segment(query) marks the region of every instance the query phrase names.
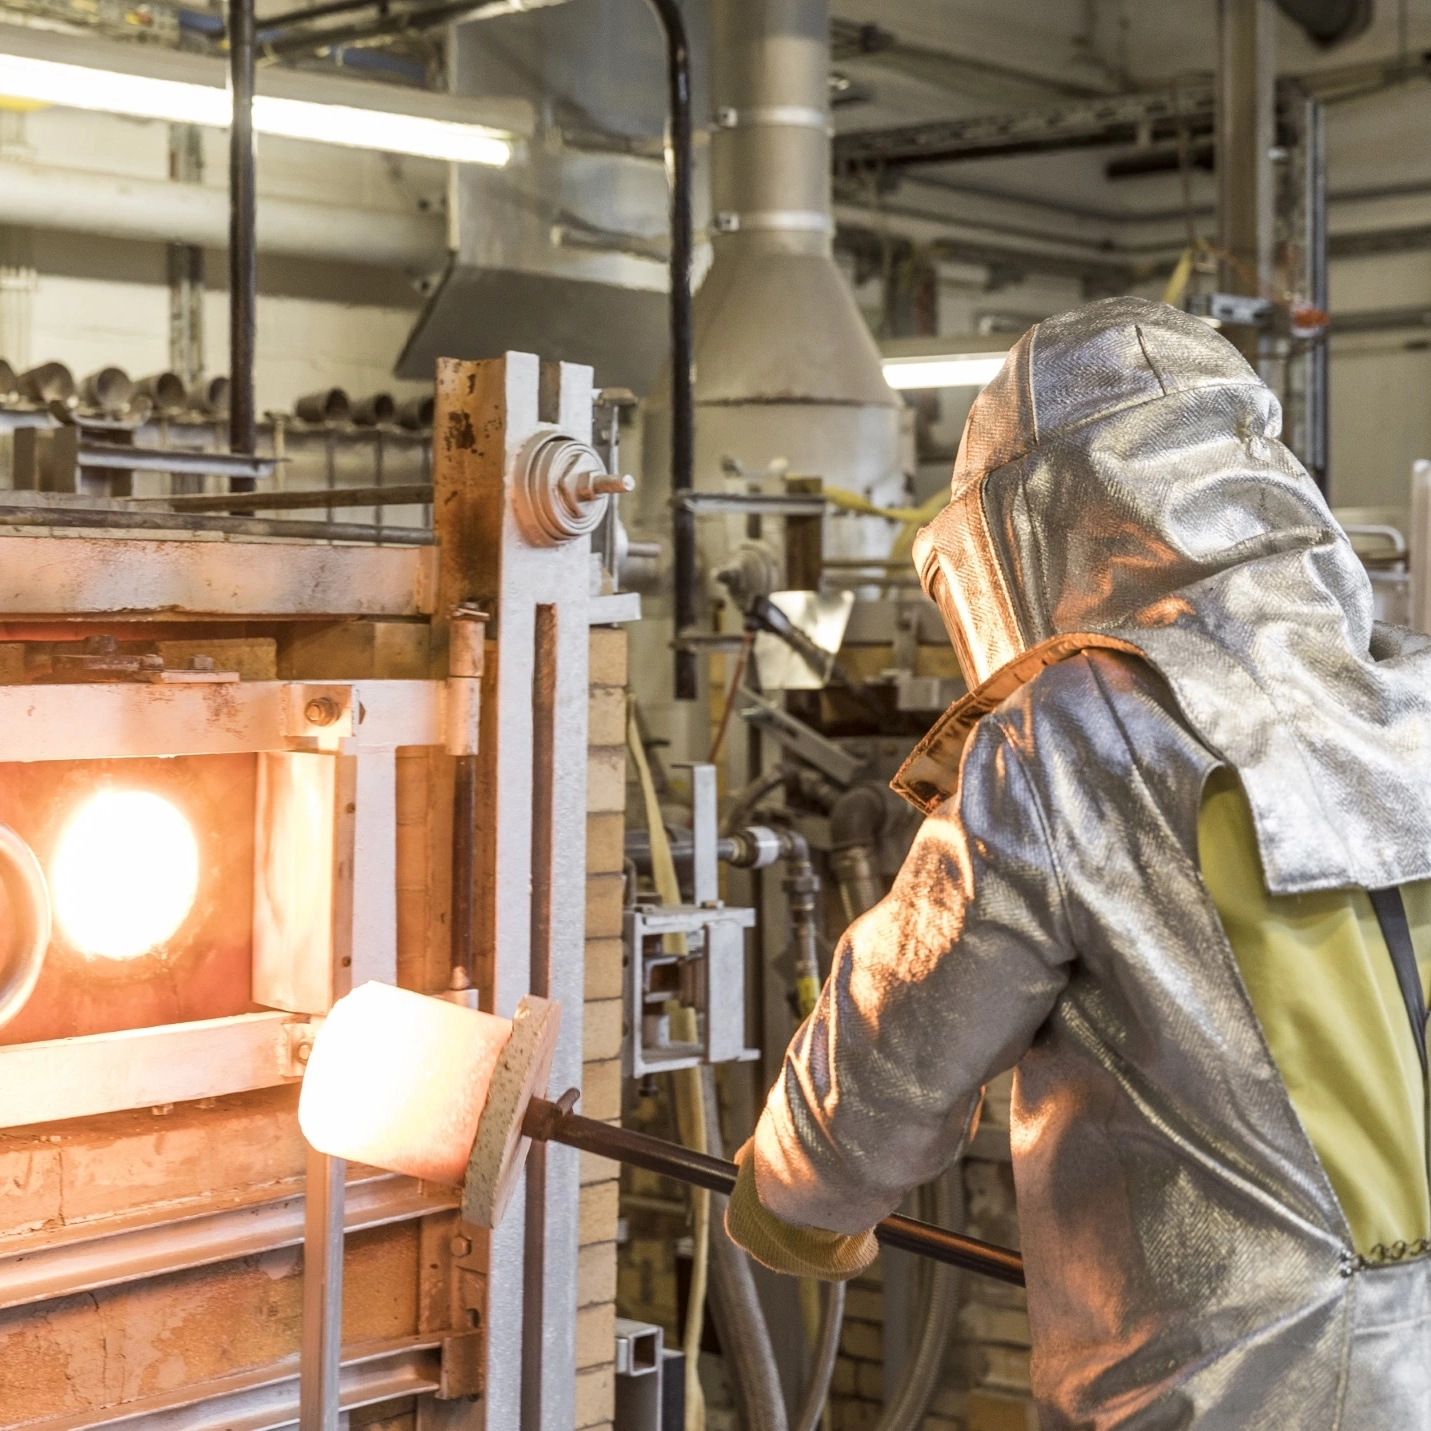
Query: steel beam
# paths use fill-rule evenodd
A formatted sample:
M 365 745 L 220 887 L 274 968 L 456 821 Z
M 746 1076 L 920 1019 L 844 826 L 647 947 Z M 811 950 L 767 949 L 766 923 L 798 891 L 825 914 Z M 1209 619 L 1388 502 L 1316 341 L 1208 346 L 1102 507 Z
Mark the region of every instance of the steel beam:
M 288 1025 L 305 1021 L 283 1012 L 263 1012 L 0 1047 L 0 1128 L 14 1128 L 136 1108 L 142 1108 L 254 1090 L 297 1080 L 290 1053 Z
M 446 688 L 439 681 L 269 682 L 232 681 L 176 684 L 125 683 L 0 685 L 0 727 L 5 733 L 5 759 L 12 761 L 65 760 L 323 750 L 351 755 L 395 750 L 399 746 L 442 746 L 445 742 Z
M 337 1431 L 340 1400 L 341 1329 L 343 1286 L 345 1160 L 322 1154 L 310 1146 L 306 1151 L 306 1191 L 304 1232 L 303 1301 L 300 1364 L 300 1431 Z
M 0 1240 L 0 1310 L 52 1300 L 298 1245 L 304 1240 L 305 1196 L 296 1186 L 284 1196 L 234 1205 L 232 1198 L 204 1200 L 217 1205 L 177 1210 L 170 1204 L 84 1224 Z M 351 1232 L 415 1219 L 456 1208 L 455 1198 L 428 1195 L 417 1180 L 385 1173 L 347 1183 L 343 1230 Z
M 832 149 L 836 175 L 862 169 L 889 168 L 1080 148 L 1131 144 L 1145 137 L 1153 141 L 1175 140 L 1183 129 L 1193 138 L 1211 134 L 1214 124 L 1214 94 L 1206 84 L 1194 81 L 1176 95 L 1165 92 L 1129 94 L 1069 103 L 1045 110 L 1001 115 L 980 115 L 884 129 L 847 132 L 836 136 Z
M 198 616 L 284 620 L 297 617 L 339 616 L 404 618 L 423 615 L 431 611 L 434 553 L 430 549 L 277 545 L 269 543 L 67 537 L 63 546 L 63 561 L 57 561 L 55 543 L 30 536 L 0 536 L 0 618 L 47 617 L 136 620 Z
M 89 1431 L 117 1427 L 132 1431 L 277 1431 L 299 1423 L 299 1357 L 294 1355 L 270 1366 L 167 1392 L 142 1396 L 122 1404 L 26 1423 L 25 1431 Z M 432 1395 L 440 1386 L 441 1335 L 359 1344 L 344 1349 L 339 1374 L 339 1405 L 343 1412 L 403 1397 Z

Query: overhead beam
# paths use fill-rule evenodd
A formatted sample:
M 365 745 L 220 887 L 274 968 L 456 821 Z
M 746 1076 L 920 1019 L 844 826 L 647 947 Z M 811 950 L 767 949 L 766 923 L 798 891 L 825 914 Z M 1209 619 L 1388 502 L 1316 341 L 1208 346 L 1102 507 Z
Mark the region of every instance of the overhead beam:
M 198 616 L 276 620 L 331 616 L 404 618 L 431 612 L 434 548 L 312 545 L 186 539 L 152 540 L 73 536 L 64 540 L 64 561 L 56 560 L 54 542 L 29 536 L 0 536 L 0 617 L 61 617 L 138 620 Z
M 1035 111 L 967 116 L 880 129 L 848 131 L 837 135 L 833 143 L 833 165 L 837 178 L 875 170 L 895 171 L 916 166 L 1075 149 L 1165 143 L 1177 140 L 1181 130 L 1193 141 L 1204 141 L 1215 134 L 1217 97 L 1212 80 L 1203 76 L 1154 90 L 1077 100 Z M 1431 75 L 1430 51 L 1399 59 L 1314 71 L 1288 78 L 1299 99 L 1306 95 L 1327 99 L 1367 93 Z M 1256 0 L 1263 10 L 1271 10 L 1270 0 Z M 1253 0 L 1235 0 L 1237 4 L 1250 5 Z
M 1181 131 L 1196 139 L 1213 133 L 1215 103 L 1211 85 L 1196 81 L 1176 94 L 1166 91 L 1076 101 L 1050 109 L 1015 114 L 970 116 L 886 129 L 855 131 L 835 136 L 832 159 L 836 174 L 1072 149 L 1174 140 Z
M 835 63 L 865 62 L 898 73 L 925 85 L 965 95 L 1003 101 L 1062 96 L 1076 97 L 1106 93 L 1105 87 L 935 47 L 913 44 L 876 24 L 833 18 L 830 25 L 831 57 Z
M 33 1304 L 295 1246 L 303 1241 L 305 1197 L 300 1185 L 285 1185 L 282 1195 L 236 1204 L 228 1197 L 213 1195 L 203 1205 L 177 1210 L 167 1202 L 138 1220 L 132 1215 L 93 1219 L 77 1226 L 0 1240 L 0 1310 Z M 426 1191 L 419 1181 L 398 1175 L 382 1174 L 349 1181 L 343 1218 L 346 1233 L 420 1218 L 458 1206 L 451 1193 Z

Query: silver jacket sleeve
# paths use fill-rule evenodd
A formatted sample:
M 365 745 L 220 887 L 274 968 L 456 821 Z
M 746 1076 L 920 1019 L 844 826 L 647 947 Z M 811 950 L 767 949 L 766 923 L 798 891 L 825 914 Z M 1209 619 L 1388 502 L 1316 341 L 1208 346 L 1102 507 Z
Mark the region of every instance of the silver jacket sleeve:
M 1060 880 L 1040 814 L 1027 789 L 1017 750 L 996 722 L 980 725 L 965 752 L 960 792 L 924 823 L 889 895 L 852 925 L 841 940 L 816 1008 L 792 1041 L 755 1134 L 756 1180 L 761 1202 L 786 1221 L 848 1233 L 864 1231 L 895 1209 L 906 1191 L 933 1178 L 958 1155 L 975 1122 L 985 1082 L 1020 1059 L 1064 987 L 1071 950 Z

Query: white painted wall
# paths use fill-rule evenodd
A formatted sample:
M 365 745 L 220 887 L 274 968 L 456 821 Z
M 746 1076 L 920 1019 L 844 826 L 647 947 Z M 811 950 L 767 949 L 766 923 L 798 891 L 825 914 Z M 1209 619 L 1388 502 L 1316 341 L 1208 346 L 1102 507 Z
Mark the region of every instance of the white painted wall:
M 63 272 L 48 267 L 44 232 L 40 230 L 28 246 L 36 274 L 28 298 L 28 325 L 16 324 L 0 311 L 0 355 L 19 367 L 50 360 L 66 362 L 78 376 L 112 363 L 137 376 L 168 367 L 168 284 L 77 276 L 74 256 L 93 253 L 96 273 L 107 270 L 107 240 L 70 238 Z M 395 383 L 390 371 L 417 313 L 417 293 L 406 307 L 393 304 L 391 284 L 377 296 L 364 284 L 365 270 L 356 269 L 348 295 L 332 284 L 341 296 L 303 297 L 259 291 L 256 379 L 258 409 L 287 410 L 298 395 L 327 385 L 343 386 L 355 397 L 380 389 L 402 393 L 420 390 L 422 383 Z M 258 147 L 259 204 L 278 196 L 332 203 L 386 214 L 441 207 L 446 179 L 445 164 L 264 137 Z M 152 179 L 169 175 L 167 126 L 55 108 L 33 112 L 6 125 L 4 155 L 65 168 Z M 205 295 L 205 358 L 209 373 L 227 371 L 228 294 L 220 288 Z M 222 189 L 227 184 L 227 139 L 220 131 L 204 131 L 205 185 Z M 24 285 L 0 291 L 0 310 L 27 301 Z M 163 268 L 149 263 L 157 280 Z M 28 326 L 28 350 L 20 333 Z
M 420 391 L 424 384 L 394 381 L 390 370 L 416 315 L 413 310 L 296 298 L 260 295 L 257 315 L 256 394 L 258 410 L 288 410 L 297 396 L 328 386 L 342 387 L 355 398 L 380 390 L 403 394 Z M 33 361 L 63 360 L 78 377 L 107 364 L 118 364 L 135 377 L 163 369 L 168 363 L 168 287 L 39 274 L 34 297 L 31 344 Z M 228 371 L 228 313 L 226 292 L 209 292 L 205 305 L 206 370 L 214 374 Z

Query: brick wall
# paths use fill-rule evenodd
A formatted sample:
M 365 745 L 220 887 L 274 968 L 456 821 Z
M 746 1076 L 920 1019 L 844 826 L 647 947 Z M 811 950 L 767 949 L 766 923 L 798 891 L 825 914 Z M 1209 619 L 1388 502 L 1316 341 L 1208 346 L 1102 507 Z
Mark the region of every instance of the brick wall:
M 596 627 L 591 631 L 590 654 L 589 762 L 586 901 L 587 905 L 583 1091 L 581 1110 L 586 1116 L 614 1122 L 619 1121 L 621 1090 L 622 895 L 626 778 L 625 734 L 627 637 L 623 629 Z M 577 1345 L 578 1372 L 575 1429 L 609 1431 L 614 1399 L 614 1339 L 618 1197 L 617 1166 L 609 1161 L 582 1154 Z

